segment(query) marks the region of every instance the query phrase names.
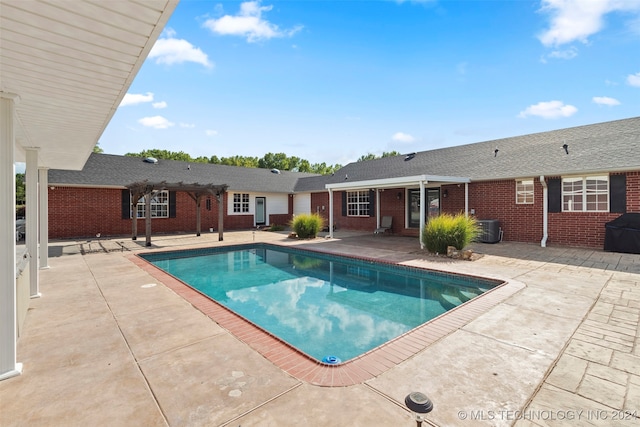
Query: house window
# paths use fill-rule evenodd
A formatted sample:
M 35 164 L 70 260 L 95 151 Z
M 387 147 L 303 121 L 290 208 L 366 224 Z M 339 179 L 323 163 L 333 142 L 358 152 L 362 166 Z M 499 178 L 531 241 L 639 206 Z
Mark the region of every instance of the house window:
M 588 212 L 608 212 L 609 208 L 609 193 L 608 176 L 590 176 L 588 177 L 570 177 L 562 179 L 562 210 L 565 212 L 581 211 Z
M 249 213 L 249 194 L 245 193 L 241 194 L 242 193 L 234 193 L 233 198 L 233 213 Z
M 151 218 L 169 218 L 169 193 L 166 189 L 158 192 L 154 194 L 152 198 L 150 207 L 151 211 Z M 136 207 L 137 217 L 140 218 L 146 218 L 146 210 L 145 197 L 143 197 L 138 200 Z
M 347 192 L 347 216 L 370 216 L 369 190 L 365 190 L 363 191 L 353 191 Z
M 534 204 L 534 183 L 533 179 L 528 179 L 524 180 L 516 180 L 516 204 Z

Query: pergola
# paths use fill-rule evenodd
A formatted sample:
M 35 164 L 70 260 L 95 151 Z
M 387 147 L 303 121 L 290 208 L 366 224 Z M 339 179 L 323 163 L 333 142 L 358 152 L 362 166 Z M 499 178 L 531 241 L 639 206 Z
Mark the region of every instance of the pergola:
M 216 185 L 212 184 L 201 184 L 195 183 L 189 184 L 181 183 L 151 182 L 145 181 L 132 183 L 126 186 L 131 193 L 132 230 L 132 240 L 137 240 L 137 213 L 136 206 L 139 200 L 144 198 L 145 202 L 145 231 L 146 239 L 145 246 L 151 246 L 151 199 L 161 191 L 179 191 L 186 192 L 194 201 L 196 205 L 196 235 L 201 236 L 201 202 L 204 197 L 214 195 L 218 203 L 218 227 L 219 241 L 223 241 L 224 215 L 224 194 L 228 188 L 227 184 Z

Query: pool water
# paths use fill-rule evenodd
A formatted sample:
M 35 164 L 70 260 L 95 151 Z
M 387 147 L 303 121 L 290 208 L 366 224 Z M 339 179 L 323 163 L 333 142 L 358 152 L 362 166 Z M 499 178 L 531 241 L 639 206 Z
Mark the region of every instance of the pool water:
M 311 357 L 326 363 L 345 362 L 387 342 L 496 286 L 495 281 L 356 259 L 264 244 L 146 254 L 140 255 L 148 261 Z

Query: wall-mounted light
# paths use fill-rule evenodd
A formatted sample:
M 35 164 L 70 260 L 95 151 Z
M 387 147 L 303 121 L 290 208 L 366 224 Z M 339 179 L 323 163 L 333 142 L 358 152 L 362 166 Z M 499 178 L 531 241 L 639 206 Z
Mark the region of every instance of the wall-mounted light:
M 402 192 L 398 192 L 396 198 L 399 200 L 401 200 L 402 196 Z
M 443 192 L 442 196 L 444 197 L 442 198 L 447 198 L 448 196 L 448 191 L 446 188 Z

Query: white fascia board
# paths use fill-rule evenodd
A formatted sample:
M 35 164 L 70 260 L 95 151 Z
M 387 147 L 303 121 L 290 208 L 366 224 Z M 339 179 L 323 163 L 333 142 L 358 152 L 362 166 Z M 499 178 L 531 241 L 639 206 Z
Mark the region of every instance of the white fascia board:
M 326 184 L 325 187 L 328 190 L 353 189 L 370 188 L 386 188 L 402 186 L 414 185 L 420 182 L 428 183 L 431 182 L 456 183 L 467 183 L 471 182 L 470 178 L 466 177 L 436 176 L 428 175 L 420 175 L 418 176 L 413 176 L 361 181 L 348 181 L 340 183 Z

